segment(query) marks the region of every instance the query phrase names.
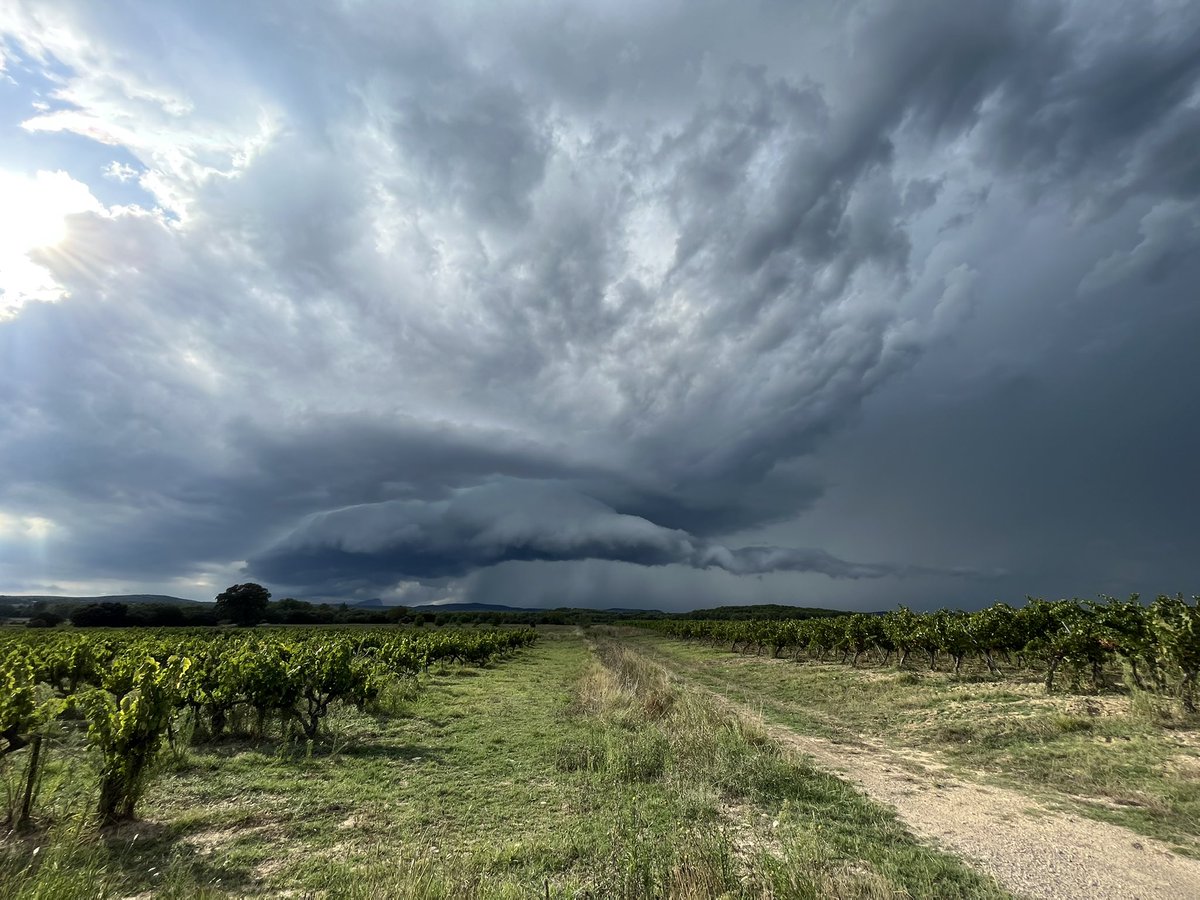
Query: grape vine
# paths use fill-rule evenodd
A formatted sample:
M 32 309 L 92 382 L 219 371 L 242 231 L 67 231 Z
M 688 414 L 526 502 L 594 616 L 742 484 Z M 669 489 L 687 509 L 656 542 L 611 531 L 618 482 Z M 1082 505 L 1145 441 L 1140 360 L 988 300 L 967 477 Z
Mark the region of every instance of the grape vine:
M 175 725 L 189 718 L 194 741 L 214 741 L 228 735 L 235 721 L 249 737 L 262 738 L 273 726 L 281 739 L 317 740 L 330 710 L 340 703 L 363 708 L 374 700 L 390 680 L 415 678 L 439 661 L 481 665 L 529 644 L 537 637 L 533 629 L 421 632 L 382 628 L 365 630 L 302 629 L 243 631 L 196 630 L 189 632 L 131 629 L 104 632 L 0 632 L 0 761 L 26 754 L 27 788 L 20 811 L 9 810 L 10 825 L 28 825 L 34 780 L 43 761 L 42 736 L 50 722 L 84 734 L 85 742 L 98 757 L 100 775 L 97 814 L 104 825 L 133 819 L 153 762 L 165 740 L 175 740 Z
M 1057 677 L 1065 672 L 1075 686 L 1087 679 L 1094 690 L 1102 688 L 1112 663 L 1126 663 L 1130 686 L 1176 699 L 1189 712 L 1197 711 L 1196 684 L 1200 671 L 1200 597 L 1161 596 L 1147 605 L 1136 595 L 1126 600 L 1103 596 L 1099 601 L 1029 599 L 1022 608 L 1000 603 L 973 613 L 945 610 L 920 614 L 904 607 L 879 615 L 857 613 L 819 618 L 780 620 L 660 620 L 643 624 L 673 636 L 727 646 L 731 651 L 826 660 L 832 657 L 855 666 L 868 655 L 885 665 L 894 657 L 901 668 L 914 653 L 926 658 L 931 669 L 937 669 L 941 658 L 948 658 L 953 671 L 959 674 L 967 657 L 980 659 L 992 675 L 1001 676 L 1004 668 L 1039 668 L 1047 691 L 1055 690 Z

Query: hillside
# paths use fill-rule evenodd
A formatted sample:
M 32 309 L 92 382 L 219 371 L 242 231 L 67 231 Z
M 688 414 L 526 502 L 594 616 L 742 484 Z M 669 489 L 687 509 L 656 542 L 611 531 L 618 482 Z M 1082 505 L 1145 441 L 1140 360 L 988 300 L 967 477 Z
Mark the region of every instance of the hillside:
M 53 605 L 79 605 L 96 603 L 153 604 L 163 605 L 194 606 L 202 604 L 202 602 L 168 595 L 146 594 L 121 594 L 119 595 L 84 596 L 38 595 L 0 595 L 0 604 L 23 606 L 41 602 Z

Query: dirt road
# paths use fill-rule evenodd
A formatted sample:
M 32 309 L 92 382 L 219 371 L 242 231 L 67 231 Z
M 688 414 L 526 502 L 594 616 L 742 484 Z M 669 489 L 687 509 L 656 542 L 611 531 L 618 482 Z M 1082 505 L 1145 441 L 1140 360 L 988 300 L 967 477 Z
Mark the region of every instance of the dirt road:
M 766 722 L 754 711 L 694 682 L 682 671 L 660 659 L 656 659 L 674 678 L 712 696 L 737 715 L 755 721 L 778 742 L 853 783 L 874 800 L 893 807 L 912 832 L 974 863 L 1018 895 L 1049 900 L 1200 900 L 1200 861 L 1174 854 L 1167 845 L 1114 825 L 1049 809 L 1035 799 L 1019 791 L 971 782 L 951 773 L 931 755 L 888 748 L 876 742 L 837 743 Z
M 855 747 L 800 735 L 780 726 L 763 726 L 777 740 L 858 785 L 871 798 L 891 806 L 916 835 L 933 840 L 976 864 L 1013 891 L 1030 897 L 1129 900 L 1200 900 L 1200 862 L 1174 854 L 1166 845 L 1111 824 L 1046 809 L 1035 800 L 1017 791 L 969 782 L 921 762 L 924 774 L 912 774 L 914 760 L 876 746 Z

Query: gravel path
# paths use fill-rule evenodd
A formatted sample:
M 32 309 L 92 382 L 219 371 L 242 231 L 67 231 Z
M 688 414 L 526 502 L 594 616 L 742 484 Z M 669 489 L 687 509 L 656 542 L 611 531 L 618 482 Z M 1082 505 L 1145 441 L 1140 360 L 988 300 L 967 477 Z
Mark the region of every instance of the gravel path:
M 675 666 L 663 666 L 674 676 L 709 694 L 734 713 L 760 725 L 772 738 L 855 784 L 875 801 L 892 806 L 913 833 L 973 863 L 1013 892 L 1027 897 L 1059 900 L 1200 900 L 1200 861 L 1174 854 L 1168 845 L 1116 825 L 1053 810 L 1020 791 L 967 781 L 952 773 L 931 754 L 891 749 L 877 742 L 841 743 L 805 735 L 764 721 L 758 713 L 694 682 Z
M 1200 900 L 1200 861 L 1173 854 L 1167 845 L 1121 827 L 1048 809 L 1018 791 L 964 781 L 934 763 L 873 746 L 852 746 L 801 735 L 779 726 L 763 724 L 765 729 L 777 740 L 858 785 L 870 798 L 893 807 L 914 834 L 935 842 L 977 865 L 1011 890 L 1028 897 L 1079 900 Z M 911 774 L 914 762 L 924 768 L 924 775 Z

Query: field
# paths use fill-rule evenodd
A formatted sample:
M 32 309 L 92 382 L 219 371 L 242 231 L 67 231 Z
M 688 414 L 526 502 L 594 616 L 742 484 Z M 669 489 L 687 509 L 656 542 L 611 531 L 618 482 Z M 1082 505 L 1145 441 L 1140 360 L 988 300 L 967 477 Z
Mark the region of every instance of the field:
M 137 897 L 812 897 L 1197 896 L 1200 867 L 1200 734 L 1188 718 L 1141 706 L 1127 694 L 1045 693 L 1036 674 L 991 678 L 986 669 L 928 673 L 909 665 L 802 663 L 681 640 L 651 631 L 599 628 L 539 628 L 537 641 L 476 663 L 444 658 L 412 677 L 391 681 L 364 703 L 335 702 L 314 738 L 233 720 L 220 740 L 196 741 L 181 733 L 159 753 L 132 821 L 99 827 L 96 817 L 98 761 L 72 727 L 50 732 L 31 825 L 0 844 L 0 897 Z M 10 810 L 20 801 L 28 748 L 4 756 Z

